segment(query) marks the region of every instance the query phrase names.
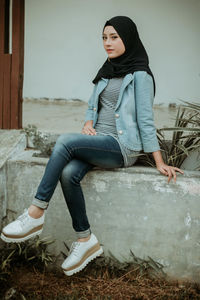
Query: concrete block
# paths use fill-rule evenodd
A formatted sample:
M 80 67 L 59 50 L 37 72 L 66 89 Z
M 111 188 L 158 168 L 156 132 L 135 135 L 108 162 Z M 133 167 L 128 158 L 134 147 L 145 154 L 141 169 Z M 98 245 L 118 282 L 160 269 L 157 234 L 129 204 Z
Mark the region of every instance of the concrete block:
M 92 231 L 96 234 L 99 240 L 103 244 L 106 255 L 110 251 L 118 258 L 123 261 L 129 259 L 130 248 L 138 256 L 142 258 L 151 257 L 165 266 L 165 270 L 169 275 L 181 278 L 191 278 L 199 281 L 200 267 L 200 204 L 199 200 L 200 190 L 200 172 L 185 171 L 184 175 L 178 175 L 176 184 L 172 182 L 168 184 L 166 178 L 153 168 L 133 167 L 124 169 L 102 170 L 92 170 L 85 177 L 82 182 L 83 191 L 85 196 L 87 211 Z M 27 151 L 8 160 L 7 165 L 8 191 L 8 217 L 7 222 L 11 221 L 27 207 L 29 206 L 36 192 L 37 187 L 43 175 L 47 159 L 32 157 L 32 151 Z M 63 240 L 69 245 L 76 238 L 71 225 L 71 220 L 59 183 L 47 211 L 43 236 L 51 236 L 56 240 L 52 250 L 56 255 L 65 250 Z
M 3 165 L 0 169 L 0 209 L 1 207 L 0 212 L 0 223 L 2 220 L 6 215 L 6 205 L 7 193 L 6 176 L 6 169 Z
M 3 218 L 6 216 L 7 204 L 7 176 L 6 163 L 8 159 L 16 155 L 21 152 L 23 152 L 26 147 L 26 138 L 24 134 L 21 134 L 19 130 L 0 130 L 0 209 L 0 222 L 1 224 Z
M 18 130 L 0 130 L 0 168 L 4 165 L 8 158 L 14 156 L 14 155 L 19 153 L 25 149 L 26 147 L 26 139 L 25 134 L 20 133 L 20 131 Z

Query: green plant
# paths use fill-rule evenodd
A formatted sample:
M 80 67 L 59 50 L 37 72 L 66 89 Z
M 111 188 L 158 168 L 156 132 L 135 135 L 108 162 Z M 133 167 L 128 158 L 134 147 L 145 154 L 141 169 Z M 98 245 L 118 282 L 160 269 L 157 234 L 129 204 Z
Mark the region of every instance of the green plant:
M 196 116 L 195 117 L 191 122 L 192 123 L 197 127 L 200 127 L 200 104 L 196 103 L 190 103 L 190 102 L 179 99 L 181 101 L 186 104 L 185 105 L 186 108 L 191 110 L 193 112 L 191 113 L 196 112 Z M 199 131 L 200 133 L 200 128 Z
M 36 126 L 34 125 L 29 124 L 28 126 L 23 128 L 21 131 L 22 132 L 26 134 L 27 140 L 30 139 L 32 140 L 34 147 L 40 151 L 40 153 L 34 153 L 34 155 L 32 156 L 39 157 L 48 157 L 51 155 L 52 149 L 55 143 L 53 142 L 48 142 L 48 135 L 46 134 L 44 134 L 38 130 Z
M 157 130 L 157 135 L 161 150 L 164 162 L 169 165 L 180 167 L 188 155 L 193 151 L 200 148 L 200 105 L 196 104 L 191 104 L 184 101 L 185 105 L 179 106 L 176 118 L 174 127 L 166 128 L 162 128 Z M 139 157 L 139 161 L 144 164 L 147 165 L 155 166 L 155 162 L 153 158 L 152 154 L 148 154 L 142 153 L 143 154 Z M 166 140 L 164 133 L 166 131 L 171 131 L 173 132 L 171 140 Z M 197 167 L 197 170 L 200 169 L 200 163 Z
M 1 288 L 0 295 L 6 291 L 7 294 L 11 294 L 17 292 L 12 287 L 9 280 L 13 273 L 14 269 L 24 266 L 28 266 L 33 267 L 39 270 L 39 271 L 43 271 L 48 265 L 54 261 L 54 256 L 48 251 L 47 247 L 55 241 L 46 238 L 40 239 L 37 236 L 35 239 L 31 239 L 25 242 L 21 243 L 6 243 L 3 248 L 0 248 L 0 284 Z M 21 293 L 20 298 L 11 298 L 14 299 L 25 299 Z
M 27 241 L 20 243 L 11 243 L 5 244 L 5 246 L 4 247 L 0 249 L 0 271 L 4 273 L 5 272 L 10 272 L 11 268 L 16 266 L 25 265 L 29 264 L 39 268 L 46 267 L 48 264 L 53 262 L 53 258 L 54 256 L 48 251 L 47 247 L 55 241 L 51 240 L 46 239 L 48 238 L 39 239 L 39 237 L 34 238 L 36 239 L 31 239 Z

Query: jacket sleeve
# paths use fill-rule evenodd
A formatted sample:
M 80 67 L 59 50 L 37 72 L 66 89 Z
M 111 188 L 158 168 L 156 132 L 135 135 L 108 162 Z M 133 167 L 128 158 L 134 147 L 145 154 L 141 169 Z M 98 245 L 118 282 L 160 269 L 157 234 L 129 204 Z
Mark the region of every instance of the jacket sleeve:
M 96 88 L 96 84 L 93 89 L 93 91 L 91 97 L 89 99 L 88 103 L 88 107 L 86 111 L 85 118 L 85 122 L 89 120 L 93 120 L 94 118 L 94 99 Z
M 153 109 L 153 99 L 154 101 L 153 81 L 152 77 L 145 71 L 137 71 L 134 76 L 135 80 L 134 79 L 135 89 L 136 112 L 137 117 L 137 121 L 142 142 L 144 152 L 154 152 L 160 150 L 160 149 L 156 133 L 156 129 L 154 124 Z

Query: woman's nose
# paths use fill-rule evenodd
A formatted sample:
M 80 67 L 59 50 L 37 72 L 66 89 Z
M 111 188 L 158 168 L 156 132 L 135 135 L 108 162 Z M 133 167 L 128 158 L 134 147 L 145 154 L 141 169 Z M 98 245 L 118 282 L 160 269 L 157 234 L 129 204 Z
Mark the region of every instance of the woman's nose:
M 111 44 L 111 40 L 110 39 L 106 39 L 105 43 L 106 45 L 110 45 Z

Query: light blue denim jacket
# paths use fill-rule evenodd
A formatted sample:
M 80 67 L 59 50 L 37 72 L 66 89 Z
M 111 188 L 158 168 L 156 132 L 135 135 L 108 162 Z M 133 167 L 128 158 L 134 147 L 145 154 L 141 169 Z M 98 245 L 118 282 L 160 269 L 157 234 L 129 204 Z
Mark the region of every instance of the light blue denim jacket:
M 160 149 L 157 138 L 153 117 L 153 102 L 154 98 L 153 89 L 153 81 L 151 76 L 145 71 L 137 71 L 132 74 L 127 74 L 124 78 L 121 86 L 117 103 L 115 110 L 116 126 L 120 143 L 129 149 L 137 151 L 144 150 L 144 152 L 154 152 Z M 108 83 L 108 79 L 102 78 L 94 87 L 94 89 L 88 103 L 88 107 L 86 114 L 85 122 L 89 120 L 93 120 L 93 126 L 94 128 L 98 118 L 98 106 L 99 96 Z

